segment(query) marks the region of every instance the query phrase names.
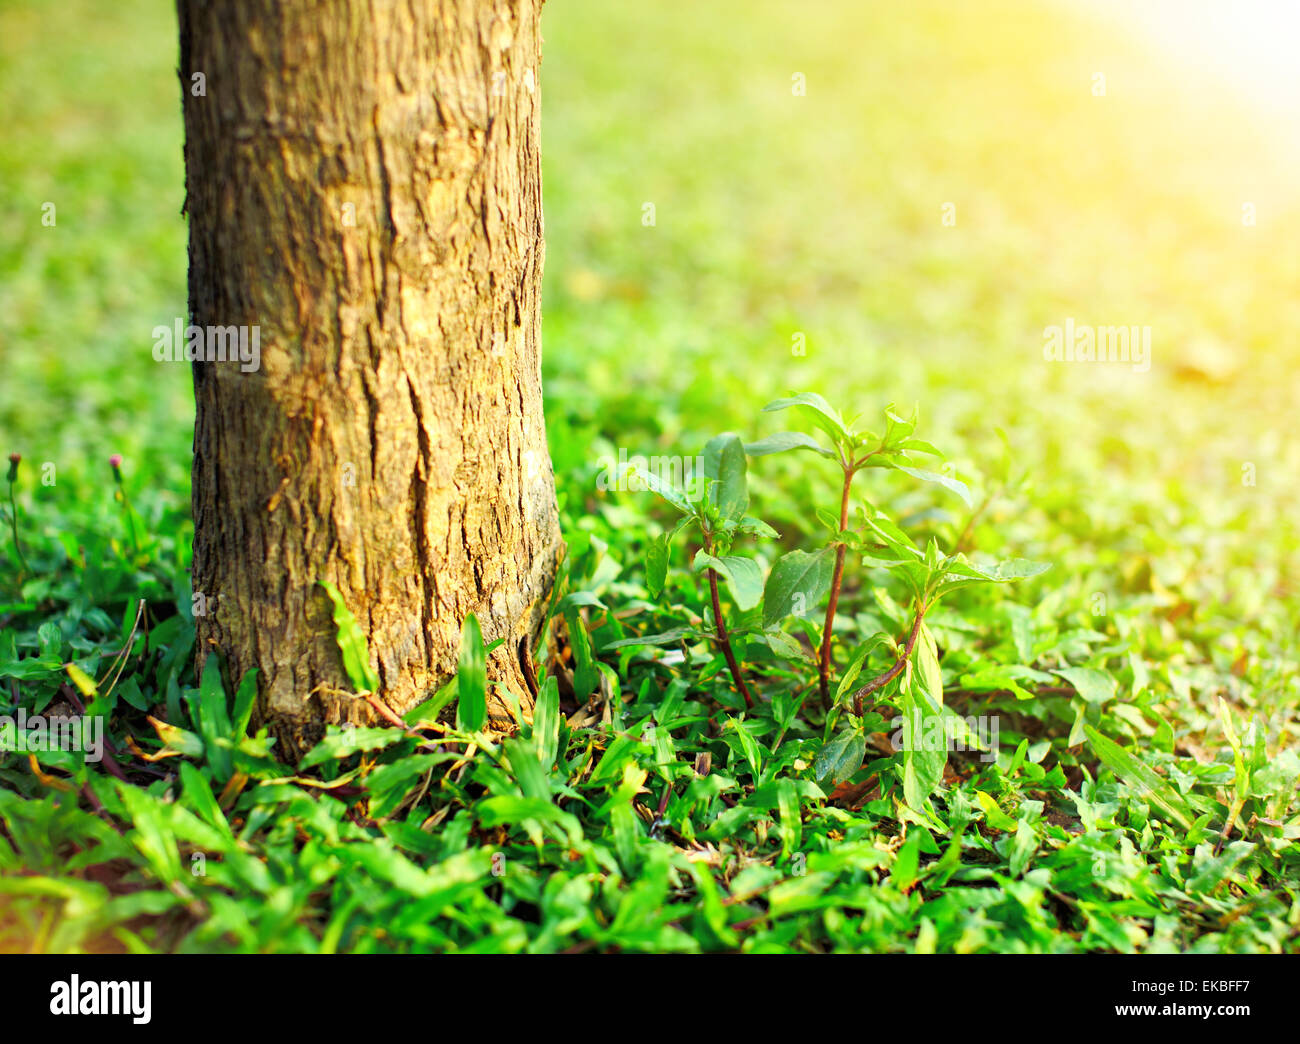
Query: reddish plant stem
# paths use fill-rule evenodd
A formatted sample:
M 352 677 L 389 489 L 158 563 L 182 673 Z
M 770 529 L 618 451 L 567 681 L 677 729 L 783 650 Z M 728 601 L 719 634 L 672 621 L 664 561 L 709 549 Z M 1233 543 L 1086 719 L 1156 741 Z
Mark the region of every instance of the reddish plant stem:
M 830 702 L 829 683 L 831 656 L 832 630 L 841 588 L 847 546 L 841 542 L 836 549 L 836 558 L 819 656 L 819 687 L 823 706 L 829 709 Z M 841 532 L 847 529 L 850 491 L 855 472 L 851 467 L 844 470 L 839 527 Z
M 887 671 L 868 682 L 854 693 L 854 713 L 860 716 L 863 712 L 863 701 L 864 697 L 888 684 L 902 672 L 914 649 L 927 607 L 924 603 L 918 602 L 916 615 L 904 649 L 896 661 Z
M 745 701 L 747 707 L 752 707 L 753 700 L 733 651 L 722 613 L 716 572 L 710 568 L 706 570 L 709 585 L 717 637 L 735 684 Z M 706 540 L 706 553 L 712 554 L 712 540 Z

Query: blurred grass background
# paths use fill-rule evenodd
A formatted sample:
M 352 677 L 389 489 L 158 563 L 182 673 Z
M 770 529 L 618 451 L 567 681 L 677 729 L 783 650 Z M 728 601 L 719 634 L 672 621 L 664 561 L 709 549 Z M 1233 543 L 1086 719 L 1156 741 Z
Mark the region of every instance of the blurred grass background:
M 844 410 L 875 415 L 886 402 L 922 406 L 922 435 L 950 451 L 957 472 L 975 483 L 1002 456 L 999 427 L 1031 483 L 1019 498 L 994 501 L 983 528 L 1002 547 L 1058 563 L 1048 610 L 1082 612 L 1092 592 L 1189 618 L 1154 630 L 1150 652 L 1170 663 L 1224 667 L 1247 652 L 1269 663 L 1260 696 L 1282 715 L 1294 701 L 1297 447 L 1293 438 L 1300 328 L 1297 176 L 1279 127 L 1258 119 L 1221 84 L 1070 5 L 1042 0 L 891 4 L 760 0 L 642 5 L 550 0 L 544 13 L 543 129 L 548 247 L 544 321 L 548 425 L 568 528 L 582 528 L 602 452 L 693 454 L 708 433 L 774 431 L 761 404 L 789 390 L 819 390 Z M 149 524 L 185 518 L 193 411 L 188 368 L 154 363 L 150 329 L 184 313 L 186 268 L 175 13 L 164 0 L 62 3 L 0 2 L 0 103 L 6 115 L 0 169 L 0 449 L 58 465 L 58 485 L 20 491 L 26 522 L 50 535 L 79 515 L 88 484 L 107 480 L 106 457 L 121 451 Z M 1043 328 L 1070 318 L 1087 325 L 1150 325 L 1152 369 L 1044 362 Z M 794 459 L 764 470 L 797 490 L 794 506 L 771 499 L 757 478 L 755 506 L 788 529 L 815 529 L 811 506 L 830 478 Z M 43 203 L 57 205 L 57 226 L 41 226 Z M 1242 226 L 1242 203 L 1256 204 L 1258 225 Z M 806 76 L 806 96 L 791 94 L 793 74 Z M 655 227 L 642 226 L 644 203 L 655 204 Z M 955 204 L 956 225 L 942 224 L 943 204 Z M 1106 96 L 1092 94 L 1096 72 L 1106 75 Z

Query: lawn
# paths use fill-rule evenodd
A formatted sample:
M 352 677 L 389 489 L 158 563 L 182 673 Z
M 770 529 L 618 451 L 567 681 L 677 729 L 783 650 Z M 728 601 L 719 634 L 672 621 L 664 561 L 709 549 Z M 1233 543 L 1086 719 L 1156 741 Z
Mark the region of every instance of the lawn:
M 1060 2 L 627 4 L 552 0 L 544 13 L 543 126 L 547 254 L 543 314 L 547 424 L 569 554 L 552 628 L 562 652 L 542 715 L 512 739 L 457 747 L 386 729 L 335 731 L 297 766 L 281 765 L 216 677 L 195 678 L 189 577 L 192 396 L 188 369 L 154 362 L 151 329 L 186 313 L 186 257 L 175 13 L 163 0 L 50 4 L 1 2 L 0 454 L 21 453 L 16 480 L 0 490 L 0 714 L 77 709 L 104 716 L 116 754 L 96 764 L 63 750 L 0 760 L 0 951 L 602 951 L 1272 952 L 1300 950 L 1300 799 L 1295 403 L 1300 372 L 1297 171 L 1270 127 L 1217 83 Z M 675 509 L 647 489 L 606 489 L 610 459 L 693 458 L 721 432 L 752 442 L 785 430 L 831 439 L 809 406 L 763 412 L 772 399 L 814 393 L 879 437 L 920 438 L 943 451 L 856 476 L 853 519 L 872 539 L 848 552 L 835 635 L 835 678 L 845 693 L 893 664 L 913 622 L 909 556 L 932 575 L 959 549 L 976 565 L 1024 560 L 1023 579 L 956 588 L 926 614 L 922 656 L 863 709 L 821 707 L 814 662 L 825 599 L 765 621 L 744 582 L 823 547 L 838 527 L 839 469 L 808 450 L 748 457 L 750 528 L 721 597 L 756 701 L 746 708 L 710 630 L 713 611 L 693 529 L 664 544 Z M 1127 363 L 1046 359 L 1047 328 L 1149 327 L 1150 357 Z M 897 751 L 889 738 L 916 706 L 927 720 L 968 723 L 993 750 Z

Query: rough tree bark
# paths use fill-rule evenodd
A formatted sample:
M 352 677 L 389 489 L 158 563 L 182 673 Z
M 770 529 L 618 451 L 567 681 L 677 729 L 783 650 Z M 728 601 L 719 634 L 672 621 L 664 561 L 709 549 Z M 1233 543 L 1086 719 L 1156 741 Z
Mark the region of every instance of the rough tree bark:
M 317 580 L 335 583 L 366 634 L 383 701 L 402 714 L 453 675 L 462 623 L 474 611 L 488 641 L 505 638 L 489 668 L 530 706 L 534 687 L 530 644 L 540 629 L 562 546 L 542 415 L 539 294 L 544 251 L 539 150 L 540 0 L 178 0 L 190 243 L 189 302 L 193 325 L 260 327 L 261 369 L 245 373 L 238 362 L 194 362 L 196 425 L 193 468 L 194 588 L 208 599 L 208 614 L 197 618 L 200 660 L 219 649 L 229 682 L 259 668 L 258 713 L 290 758 L 318 739 L 326 723 L 373 720 L 343 675 L 328 598 Z M 500 724 L 509 720 L 502 702 L 492 696 L 489 715 Z

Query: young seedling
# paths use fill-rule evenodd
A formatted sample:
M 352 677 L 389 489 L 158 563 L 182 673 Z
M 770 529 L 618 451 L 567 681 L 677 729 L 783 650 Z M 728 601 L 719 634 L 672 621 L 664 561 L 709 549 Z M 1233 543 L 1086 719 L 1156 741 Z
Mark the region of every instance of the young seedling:
M 674 507 L 682 515 L 674 528 L 653 543 L 647 553 L 647 586 L 652 596 L 657 596 L 665 583 L 669 548 L 673 537 L 684 527 L 693 523 L 699 530 L 702 545 L 693 562 L 693 569 L 704 572 L 708 584 L 716 639 L 736 688 L 749 707 L 755 701 L 732 645 L 720 599 L 718 576 L 726 580 L 739 610 L 748 612 L 760 603 L 764 589 L 762 573 L 756 561 L 729 553 L 735 539 L 741 535 L 776 537 L 775 531 L 759 520 L 745 514 L 748 504 L 746 449 L 738 436 L 728 433 L 709 440 L 702 453 L 703 487 L 692 496 L 669 485 L 655 474 L 634 467 L 630 469 L 635 478 Z
M 961 554 L 942 555 L 932 538 L 923 552 L 884 514 L 863 512 L 861 532 L 850 539 L 854 549 L 900 578 L 913 596 L 913 617 L 908 633 L 892 664 L 855 690 L 846 728 L 825 746 L 815 768 L 819 777 L 837 783 L 849 778 L 860 767 L 867 734 L 880 715 L 864 711 L 865 700 L 898 681 L 904 732 L 918 737 L 943 724 L 943 687 L 936 642 L 924 619 L 940 598 L 969 585 L 981 583 L 1004 583 L 1035 576 L 1049 566 L 1020 559 L 1005 561 L 991 567 L 976 567 Z M 918 810 L 941 781 L 948 749 L 924 743 L 903 743 L 903 792 L 909 805 Z M 845 694 L 872 648 L 893 641 L 882 633 L 862 652 L 837 692 L 837 698 Z
M 892 469 L 945 486 L 969 504 L 970 494 L 964 483 L 943 474 L 916 467 L 908 454 L 914 452 L 940 455 L 929 442 L 911 437 L 916 425 L 915 413 L 909 421 L 894 413 L 892 405 L 885 410 L 886 424 L 883 434 L 858 430 L 819 395 L 806 393 L 773 401 L 763 408 L 765 413 L 796 407 L 830 440 L 830 449 L 808 434 L 797 432 L 781 432 L 745 446 L 750 456 L 761 456 L 798 448 L 809 449 L 839 464 L 842 479 L 838 517 L 818 513 L 835 535 L 822 551 L 834 553 L 828 581 L 829 597 L 818 655 L 819 691 L 824 707 L 831 708 L 830 679 L 832 659 L 833 627 L 839 603 L 846 551 L 851 536 L 847 534 L 853 478 L 861 470 L 873 467 Z M 772 576 L 780 578 L 779 588 L 785 589 L 792 574 L 806 575 L 810 583 L 802 593 L 804 604 L 810 604 L 826 593 L 826 560 L 795 551 L 775 565 Z M 768 601 L 768 616 L 786 601 L 780 598 Z

